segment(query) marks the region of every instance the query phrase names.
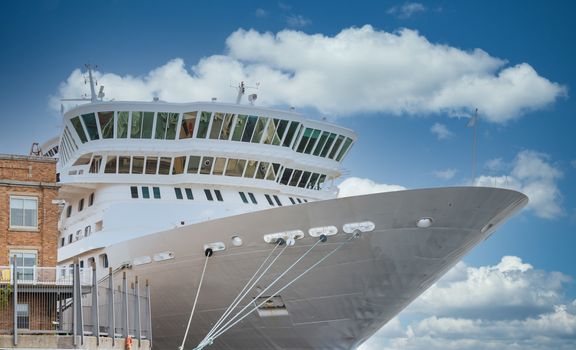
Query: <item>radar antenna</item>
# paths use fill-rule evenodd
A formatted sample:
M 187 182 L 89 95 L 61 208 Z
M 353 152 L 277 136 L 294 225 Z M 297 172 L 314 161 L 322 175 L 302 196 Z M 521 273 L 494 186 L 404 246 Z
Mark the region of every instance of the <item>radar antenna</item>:
M 97 102 L 99 98 L 101 102 L 105 95 L 104 90 L 104 86 L 100 86 L 99 94 L 96 94 L 96 90 L 95 86 L 99 83 L 94 79 L 92 69 L 98 68 L 98 66 L 93 67 L 89 64 L 85 64 L 88 74 L 88 80 L 85 78 L 84 80 L 85 84 L 90 84 L 90 98 L 85 97 L 77 98 L 71 98 L 61 99 L 62 102 L 71 101 L 86 101 Z M 64 114 L 64 107 L 65 106 L 61 105 L 61 113 Z
M 236 104 L 240 104 L 243 97 L 246 91 L 246 89 L 253 89 L 258 90 L 259 88 L 260 83 L 258 82 L 253 86 L 246 86 L 242 80 L 239 85 L 236 88 L 238 92 L 236 100 Z M 249 96 L 249 101 L 252 105 L 258 96 L 256 94 L 252 94 L 250 95 Z

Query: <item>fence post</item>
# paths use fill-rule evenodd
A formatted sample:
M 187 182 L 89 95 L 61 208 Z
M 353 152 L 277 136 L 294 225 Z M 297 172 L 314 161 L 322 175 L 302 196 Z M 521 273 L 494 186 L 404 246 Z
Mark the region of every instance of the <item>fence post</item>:
M 124 270 L 123 275 L 123 288 L 122 309 L 123 333 L 123 337 L 126 338 L 128 337 L 129 333 L 128 329 L 129 325 L 128 318 L 128 289 L 127 282 L 126 273 Z
M 12 276 L 14 288 L 13 291 L 13 343 L 16 347 L 18 343 L 18 325 L 17 323 L 18 319 L 17 315 L 18 295 L 18 285 L 17 262 L 17 255 L 13 255 L 13 261 Z
M 80 335 L 81 346 L 84 344 L 84 328 L 83 317 L 82 294 L 82 287 L 80 277 L 80 266 L 79 268 L 78 258 L 76 258 L 74 265 L 75 274 L 75 278 L 76 294 L 77 300 L 75 300 L 77 315 L 77 331 Z
M 147 316 L 146 314 L 147 320 L 147 326 L 148 330 L 147 337 L 149 341 L 149 348 L 152 348 L 152 331 L 151 314 L 152 310 L 151 309 L 151 300 L 150 295 L 151 297 L 149 282 L 147 278 L 146 281 L 146 289 L 147 309 Z
M 112 337 L 112 345 L 115 346 L 115 310 L 113 278 L 112 268 L 110 266 L 109 271 L 109 277 L 108 275 L 109 282 L 109 286 L 108 290 L 109 296 L 108 300 L 109 304 L 108 325 L 109 325 L 108 334 L 109 337 Z
M 136 336 L 138 340 L 138 344 L 140 348 L 141 342 L 142 338 L 141 333 L 141 329 L 140 308 L 140 300 L 139 287 L 139 283 L 138 276 L 136 276 L 135 279 L 135 297 L 136 301 L 135 310 L 135 322 Z
M 98 287 L 96 272 L 96 265 L 94 260 L 91 265 L 92 271 L 92 311 L 93 321 L 92 319 L 93 325 L 93 334 L 96 338 L 96 344 L 100 346 L 100 340 L 99 313 Z
M 73 340 L 73 345 L 76 347 L 78 344 L 77 340 L 78 332 L 77 328 L 78 318 L 76 307 L 77 307 L 77 290 L 76 285 L 77 279 L 76 274 L 75 261 L 72 267 L 72 289 L 73 293 L 72 298 L 72 318 Z

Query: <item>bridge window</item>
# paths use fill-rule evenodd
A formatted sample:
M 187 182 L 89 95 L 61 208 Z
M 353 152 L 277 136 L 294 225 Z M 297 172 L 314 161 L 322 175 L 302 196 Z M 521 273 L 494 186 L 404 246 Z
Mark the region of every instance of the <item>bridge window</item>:
M 200 157 L 198 156 L 190 156 L 188 162 L 188 164 L 187 173 L 196 174 L 197 174 L 199 169 L 200 163 Z
M 320 153 L 327 140 L 330 133 L 331 132 L 323 131 L 314 149 L 312 154 L 316 156 L 318 156 Z
M 280 168 L 280 164 L 276 163 L 272 163 L 272 166 L 269 168 L 268 173 L 266 177 L 267 180 L 270 180 L 275 181 L 279 173 Z
M 245 160 L 233 159 L 229 159 L 227 164 L 225 176 L 234 176 L 238 177 L 242 176 L 245 166 L 246 162 Z
M 315 129 L 310 137 L 309 141 L 308 142 L 304 151 L 304 153 L 309 154 L 310 154 L 317 141 L 319 136 L 320 136 L 321 130 Z
M 179 114 L 175 113 L 157 112 L 156 122 L 155 139 L 175 139 L 176 132 L 176 128 L 178 120 Z
M 344 136 L 340 135 L 339 135 L 328 157 L 328 158 L 333 159 L 340 147 L 344 139 Z
M 204 192 L 206 197 L 208 201 L 213 201 L 213 198 L 210 190 L 206 189 L 204 189 Z
M 341 161 L 341 160 L 347 152 L 350 147 L 352 143 L 352 139 L 350 138 L 346 138 L 346 140 L 341 150 L 336 158 L 337 161 Z
M 302 153 L 304 150 L 308 141 L 309 141 L 314 129 L 308 128 L 306 128 L 302 137 L 297 148 L 296 149 L 297 152 Z
M 268 194 L 265 194 L 265 197 L 268 202 L 270 206 L 274 206 L 274 204 L 271 198 Z
M 211 172 L 213 161 L 213 157 L 206 157 L 206 156 L 202 158 L 202 162 L 200 172 L 202 174 L 210 174 Z
M 132 112 L 131 129 L 130 134 L 130 138 L 134 139 L 138 139 L 141 138 L 142 130 L 142 112 Z
M 255 128 L 258 117 L 254 116 L 249 116 L 246 122 L 246 128 L 245 126 L 244 131 L 241 142 L 250 142 L 251 139 Z
M 95 155 L 92 159 L 89 172 L 92 173 L 99 173 L 100 171 L 101 164 L 102 160 L 102 156 L 98 155 Z
M 336 134 L 332 133 L 329 134 L 331 135 L 329 135 L 325 145 L 324 146 L 324 147 L 320 153 L 321 158 L 322 157 L 326 157 L 336 137 Z
M 311 173 L 312 172 L 306 171 L 302 174 L 302 176 L 298 184 L 298 187 L 304 188 L 308 181 L 310 177 Z
M 150 198 L 149 187 L 142 187 L 142 197 L 146 199 L 149 199 Z
M 118 172 L 121 174 L 128 174 L 130 173 L 131 157 L 129 156 L 119 156 L 119 167 Z
M 123 112 L 118 112 L 117 119 L 117 138 L 127 138 L 128 132 L 128 130 L 129 112 L 125 111 L 121 111 Z
M 157 157 L 147 157 L 146 160 L 146 168 L 145 173 L 148 174 L 154 175 L 157 173 L 158 159 Z
M 282 206 L 282 204 L 280 200 L 277 195 L 273 195 L 273 197 L 278 206 Z
M 232 137 L 233 142 L 234 141 L 240 141 L 242 137 L 243 131 L 246 124 L 247 116 L 243 115 L 239 115 L 236 119 L 236 123 Z
M 258 169 L 256 173 L 256 178 L 259 179 L 264 179 L 268 170 L 269 164 L 268 162 L 260 162 Z
M 175 192 L 175 195 L 177 199 L 183 199 L 183 196 L 181 188 L 174 188 Z
M 222 140 L 228 140 L 230 137 L 232 129 L 232 127 L 234 119 L 234 114 L 227 113 L 225 116 L 222 129 L 220 133 L 220 137 L 218 137 Z
M 284 171 L 282 176 L 281 177 L 280 183 L 284 185 L 288 185 L 290 179 L 293 172 L 293 169 L 286 168 Z
M 197 138 L 206 138 L 210 122 L 211 112 L 202 112 L 201 115 L 197 134 Z
M 261 140 L 264 133 L 264 129 L 268 121 L 268 117 L 259 117 L 255 127 L 254 133 L 251 142 L 254 143 L 260 143 Z
M 249 203 L 247 198 L 245 194 L 243 193 L 245 192 L 239 192 L 239 194 L 241 198 L 241 200 L 245 203 Z
M 292 121 L 290 125 L 287 132 L 286 136 L 282 144 L 285 147 L 290 147 L 291 144 L 297 130 L 300 124 L 299 122 Z
M 254 194 L 249 192 L 248 194 L 252 203 L 254 204 L 258 204 L 258 203 L 254 195 Z
M 214 164 L 213 173 L 215 175 L 223 175 L 225 167 L 226 162 L 226 158 L 218 157 L 215 160 Z
M 319 174 L 317 173 L 313 173 L 311 176 L 309 181 L 306 187 L 308 189 L 314 189 L 314 187 L 319 177 Z
M 115 156 L 107 156 L 107 161 L 105 167 L 105 173 L 111 173 L 113 174 L 117 172 L 117 157 Z
M 153 187 L 153 194 L 155 199 L 160 199 L 161 197 L 161 195 L 159 187 Z
M 279 122 L 279 119 L 272 119 L 268 124 L 268 125 L 265 132 L 263 143 L 266 144 L 273 144 L 275 141 L 279 143 L 275 144 L 279 144 L 280 140 L 279 140 L 277 135 L 276 134 L 276 129 Z
M 130 187 L 131 193 L 131 197 L 134 198 L 138 198 L 138 190 L 136 186 L 132 186 Z
M 109 139 L 114 137 L 114 112 L 110 111 L 111 112 L 98 112 L 98 119 L 103 140 L 104 139 Z
M 315 189 L 317 190 L 321 189 L 324 182 L 325 182 L 326 176 L 327 175 L 321 175 L 319 179 Z
M 289 197 L 290 202 L 294 205 L 295 204 L 296 204 L 293 198 L 291 197 Z
M 97 140 L 99 139 L 99 135 L 98 130 L 96 123 L 96 118 L 94 113 L 90 113 L 82 115 L 82 118 L 86 127 L 89 136 L 91 140 Z
M 169 175 L 170 171 L 171 163 L 172 159 L 169 157 L 161 157 L 160 159 L 159 168 L 159 172 L 157 172 L 161 175 Z
M 75 117 L 71 119 L 71 122 L 79 137 L 82 143 L 86 143 L 87 142 L 87 138 L 83 128 L 79 117 Z
M 134 174 L 141 174 L 143 173 L 144 165 L 144 157 L 142 156 L 134 156 L 132 159 L 132 166 L 131 173 Z
M 181 156 L 179 157 L 175 157 L 173 162 L 172 169 L 172 173 L 173 175 L 182 174 L 184 173 L 184 169 L 186 157 L 185 156 Z
M 185 188 L 185 190 L 186 196 L 188 200 L 192 200 L 194 199 L 192 190 L 189 188 Z
M 194 112 L 190 112 L 184 113 L 181 124 L 180 132 L 179 137 L 181 139 L 192 138 L 196 121 L 197 113 L 195 110 Z
M 212 123 L 210 134 L 210 139 L 218 139 L 220 134 L 221 129 L 224 121 L 224 114 L 222 113 L 214 113 Z
M 215 188 L 214 192 L 218 201 L 223 201 L 223 198 L 220 190 L 216 189 Z
M 302 174 L 302 171 L 300 170 L 295 170 L 290 181 L 289 185 L 292 186 L 296 186 L 299 182 L 300 178 Z
M 246 171 L 245 172 L 244 177 L 249 178 L 253 178 L 256 171 L 256 167 L 258 163 L 257 161 L 249 160 L 247 163 Z

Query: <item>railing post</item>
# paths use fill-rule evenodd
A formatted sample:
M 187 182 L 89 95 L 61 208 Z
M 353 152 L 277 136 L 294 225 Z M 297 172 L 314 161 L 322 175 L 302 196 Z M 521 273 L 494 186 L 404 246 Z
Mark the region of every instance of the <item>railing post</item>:
M 135 322 L 136 336 L 138 340 L 138 345 L 140 348 L 142 339 L 141 332 L 140 307 L 139 281 L 137 275 L 135 278 L 135 300 L 136 298 L 135 307 Z
M 100 336 L 99 317 L 99 307 L 98 290 L 98 286 L 96 272 L 96 265 L 94 260 L 91 265 L 92 271 L 92 310 L 93 334 L 96 338 L 96 345 L 101 345 L 99 340 Z
M 17 315 L 18 295 L 18 285 L 17 262 L 17 255 L 13 255 L 13 260 L 12 277 L 14 289 L 13 290 L 13 343 L 16 347 L 18 343 L 18 325 L 17 323 L 18 319 Z
M 112 345 L 115 346 L 115 307 L 114 297 L 113 274 L 112 269 L 110 266 L 109 271 L 109 286 L 108 290 L 109 296 L 108 300 L 109 304 L 108 325 L 109 325 L 108 336 L 112 338 Z
M 80 269 L 78 261 L 78 257 L 74 263 L 75 277 L 76 295 L 77 299 L 75 300 L 77 315 L 77 332 L 80 336 L 81 345 L 85 344 L 84 343 L 84 327 L 83 318 L 82 295 L 82 289 L 80 277 Z
M 126 273 L 124 270 L 123 275 L 123 292 L 122 305 L 123 337 L 126 338 L 128 337 L 129 333 L 128 329 L 129 325 L 128 318 L 128 289 L 127 282 Z
M 77 340 L 78 333 L 77 326 L 78 321 L 77 308 L 76 310 L 77 304 L 77 298 L 78 300 L 77 293 L 76 283 L 77 281 L 75 264 L 76 260 L 72 266 L 72 289 L 73 293 L 72 298 L 72 318 L 73 340 L 73 344 L 75 347 L 78 345 Z
M 149 341 L 149 348 L 152 348 L 152 333 L 151 312 L 151 300 L 150 295 L 151 297 L 149 282 L 147 278 L 146 283 L 146 289 L 147 309 L 147 315 L 146 313 L 147 321 L 147 326 L 148 330 L 147 337 Z

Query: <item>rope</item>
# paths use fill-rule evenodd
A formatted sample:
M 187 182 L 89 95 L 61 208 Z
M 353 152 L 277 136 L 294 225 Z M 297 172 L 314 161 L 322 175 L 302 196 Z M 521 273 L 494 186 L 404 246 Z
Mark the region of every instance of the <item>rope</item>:
M 182 343 L 179 349 L 182 350 L 184 349 L 184 345 L 188 334 L 191 323 L 195 310 L 200 290 L 202 286 L 203 281 L 207 265 L 208 260 L 211 255 L 207 253 L 201 277 L 197 291 L 194 301 L 193 306 L 188 322 L 184 337 L 182 341 Z
M 321 263 L 336 252 L 347 243 L 358 236 L 354 235 L 347 240 L 341 243 L 333 250 L 303 272 L 284 286 L 274 293 L 273 292 L 272 296 L 277 295 L 287 288 L 299 279 Z M 252 309 L 247 313 L 233 323 L 224 327 L 223 329 L 215 333 L 211 339 L 212 341 L 221 335 L 229 329 L 240 322 L 250 314 L 255 311 L 267 302 L 272 297 L 270 297 L 265 300 Z M 319 240 L 313 247 L 321 241 Z M 254 299 L 257 299 L 260 295 L 259 296 Z
M 203 340 L 199 343 L 201 344 L 205 342 L 217 329 L 224 320 L 229 316 L 232 311 L 245 297 L 249 292 L 264 275 L 276 261 L 280 257 L 287 247 L 287 244 L 280 252 L 272 261 L 254 282 L 252 282 L 257 275 L 276 250 L 283 242 L 278 242 L 250 279 L 236 297 L 216 323 L 210 330 Z

